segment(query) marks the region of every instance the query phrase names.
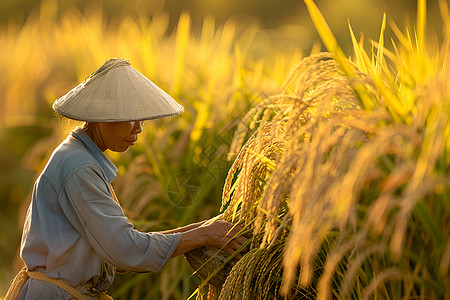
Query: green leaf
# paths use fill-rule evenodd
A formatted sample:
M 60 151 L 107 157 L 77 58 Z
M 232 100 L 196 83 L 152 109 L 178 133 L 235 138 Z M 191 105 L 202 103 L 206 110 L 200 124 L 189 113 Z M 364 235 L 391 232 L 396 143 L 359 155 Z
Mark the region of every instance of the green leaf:
M 433 218 L 428 208 L 425 204 L 423 200 L 422 200 L 417 203 L 415 210 L 415 212 L 423 226 L 424 229 L 431 239 L 435 247 L 437 247 L 442 243 L 442 239 L 439 233 L 438 226 L 433 222 Z

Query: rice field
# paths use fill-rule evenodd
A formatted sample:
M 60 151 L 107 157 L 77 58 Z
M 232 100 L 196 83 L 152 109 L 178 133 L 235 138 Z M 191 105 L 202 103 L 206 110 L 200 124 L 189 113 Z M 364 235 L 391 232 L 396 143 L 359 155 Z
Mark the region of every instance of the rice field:
M 11 257 L 16 254 L 21 225 L 14 225 L 17 219 L 4 217 L 23 202 L 22 214 L 29 198 L 24 188 L 44 165 L 50 153 L 74 124 L 66 124 L 54 117 L 50 107 L 53 101 L 87 76 L 109 57 L 130 57 L 132 65 L 182 103 L 186 110 L 180 117 L 147 122 L 138 144 L 125 154 L 108 153 L 119 169 L 119 175 L 113 184 L 126 213 L 139 230 L 154 231 L 177 227 L 222 213 L 221 219 L 245 225 L 246 234 L 252 236 L 248 251 L 232 270 L 221 289 L 202 281 L 181 257 L 174 259 L 161 271 L 155 274 L 118 275 L 110 292 L 115 299 L 281 299 L 448 299 L 450 280 L 450 156 L 450 94 L 449 53 L 450 15 L 446 0 L 439 0 L 443 37 L 428 36 L 426 0 L 417 1 L 416 26 L 403 29 L 384 16 L 377 41 L 366 40 L 348 23 L 353 46 L 353 53 L 344 52 L 313 1 L 304 0 L 325 49 L 314 48 L 309 53 L 275 50 L 263 58 L 254 55 L 257 44 L 251 38 L 257 28 L 230 21 L 217 25 L 213 18 L 205 17 L 199 34 L 192 34 L 190 15 L 181 14 L 176 30 L 168 31 L 169 17 L 162 13 L 150 19 L 127 19 L 105 25 L 99 12 L 84 15 L 74 9 L 56 21 L 51 16 L 30 18 L 22 28 L 12 24 L 0 30 L 0 114 L 0 140 L 10 146 L 2 149 L 0 155 L 20 164 L 2 179 L 5 184 L 21 176 L 26 178 L 9 189 L 5 209 L 1 211 L 1 224 L 15 229 L 2 233 L 0 248 Z M 0 274 L 0 282 L 7 282 L 19 265 Z M 395 38 L 388 40 L 385 35 L 387 28 L 395 32 Z

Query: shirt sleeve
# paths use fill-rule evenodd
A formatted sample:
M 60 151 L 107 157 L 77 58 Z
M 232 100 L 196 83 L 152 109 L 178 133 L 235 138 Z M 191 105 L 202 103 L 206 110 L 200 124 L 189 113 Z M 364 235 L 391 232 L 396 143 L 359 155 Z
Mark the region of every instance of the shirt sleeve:
M 83 166 L 70 174 L 65 180 L 64 189 L 65 197 L 69 203 L 68 208 L 73 210 L 74 223 L 78 225 L 80 234 L 85 237 L 101 257 L 109 263 L 119 268 L 135 272 L 158 271 L 165 265 L 177 247 L 181 239 L 181 234 L 144 233 L 135 229 L 125 216 L 120 205 L 113 200 L 107 183 L 102 178 L 94 166 Z

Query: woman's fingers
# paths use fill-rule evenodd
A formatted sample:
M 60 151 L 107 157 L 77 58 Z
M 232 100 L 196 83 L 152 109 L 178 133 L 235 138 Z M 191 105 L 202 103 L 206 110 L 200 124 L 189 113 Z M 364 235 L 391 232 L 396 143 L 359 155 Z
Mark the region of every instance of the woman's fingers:
M 240 225 L 236 225 L 227 222 L 226 226 L 229 227 L 224 237 L 232 239 L 233 238 L 235 238 L 241 236 L 239 233 L 243 228 L 244 227 Z
M 231 223 L 222 220 L 218 220 L 208 224 L 211 236 L 215 236 L 213 239 L 213 244 L 215 244 L 215 247 L 223 250 L 231 255 L 237 250 L 246 242 L 247 242 L 248 238 L 238 233 L 244 228 L 240 225 L 235 225 Z M 241 251 L 241 253 L 237 253 L 235 257 L 239 259 L 242 258 L 242 253 L 245 251 Z
M 227 253 L 231 255 L 245 244 L 246 241 L 247 243 L 248 238 L 244 236 L 240 235 L 229 236 L 228 234 L 228 238 L 225 239 L 223 248 Z M 245 249 L 241 249 L 240 253 L 238 253 L 235 257 L 238 259 L 242 258 L 242 253 L 246 253 Z
M 230 240 L 241 244 L 241 245 L 247 241 L 249 239 L 244 236 L 238 233 L 241 231 L 242 227 L 241 226 L 233 228 L 231 231 L 229 231 L 227 232 L 222 239 L 225 243 L 229 242 Z
M 222 250 L 226 252 L 230 255 L 232 255 L 239 249 L 241 245 L 233 241 L 231 241 L 231 242 L 223 247 Z M 235 257 L 238 259 L 242 258 L 242 254 L 241 253 L 237 253 Z
M 241 245 L 243 245 L 248 239 L 247 237 L 240 235 L 236 236 L 233 240 L 234 240 L 240 244 Z

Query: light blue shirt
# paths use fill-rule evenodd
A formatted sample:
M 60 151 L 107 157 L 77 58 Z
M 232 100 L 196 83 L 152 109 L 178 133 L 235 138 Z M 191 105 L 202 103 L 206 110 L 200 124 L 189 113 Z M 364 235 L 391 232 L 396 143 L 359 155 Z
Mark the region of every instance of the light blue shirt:
M 135 229 L 125 216 L 121 206 L 114 201 L 109 185 L 116 176 L 117 169 L 84 131 L 78 128 L 71 133 L 54 151 L 45 168 L 38 178 L 35 184 L 23 231 L 21 246 L 21 256 L 29 270 L 36 270 L 44 273 L 53 278 L 60 278 L 75 288 L 82 290 L 84 285 L 91 284 L 99 290 L 106 290 L 112 283 L 116 268 L 137 272 L 158 271 L 166 264 L 181 240 L 181 234 L 144 233 Z M 40 293 L 45 297 L 56 299 L 67 297 L 67 293 L 48 284 L 29 279 L 18 299 L 25 299 Z

